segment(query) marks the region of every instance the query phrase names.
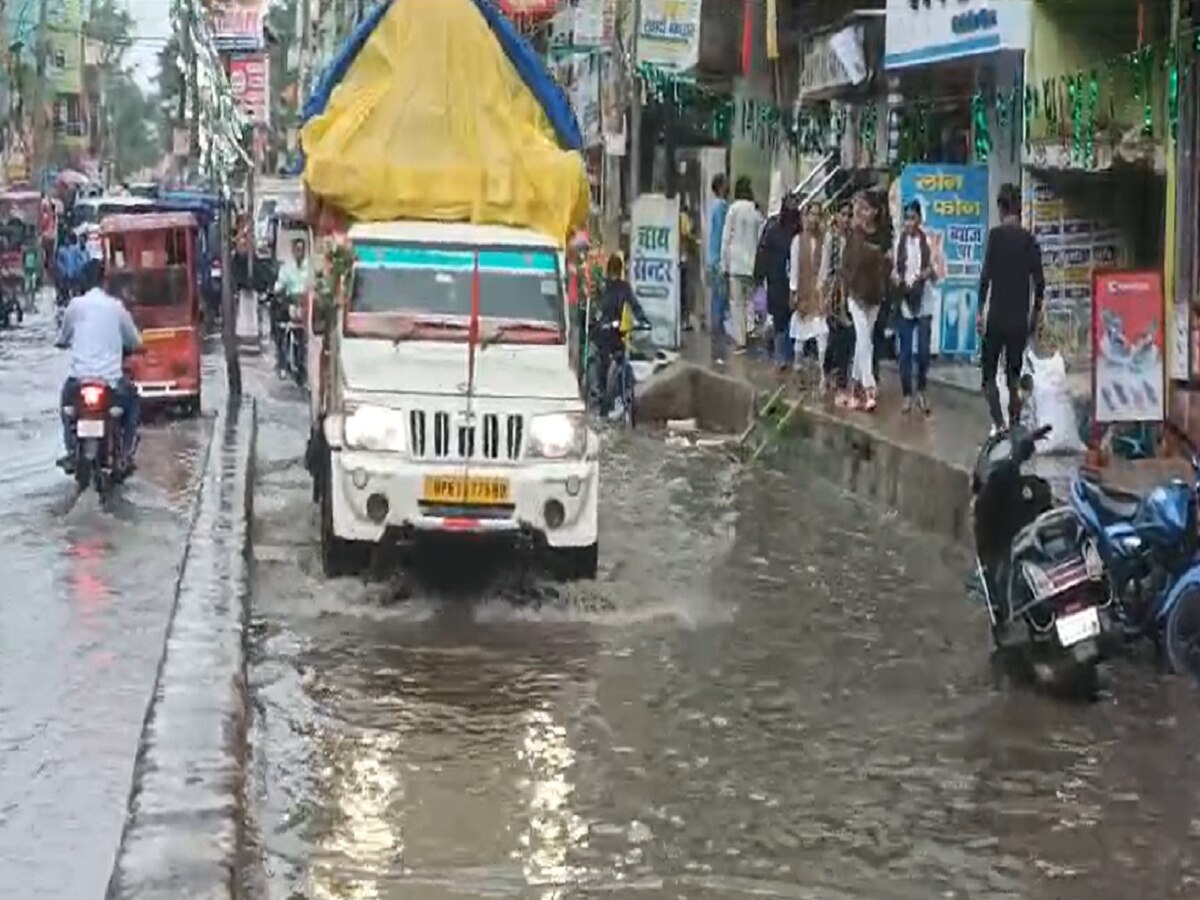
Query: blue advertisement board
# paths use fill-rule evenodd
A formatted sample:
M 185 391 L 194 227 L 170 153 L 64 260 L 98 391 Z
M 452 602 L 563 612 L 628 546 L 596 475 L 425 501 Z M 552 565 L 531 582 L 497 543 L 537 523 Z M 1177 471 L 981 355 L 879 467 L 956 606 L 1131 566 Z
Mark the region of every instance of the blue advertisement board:
M 913 164 L 905 167 L 900 180 L 901 210 L 915 199 L 921 204 L 925 231 L 929 241 L 934 269 L 938 276 L 933 292 L 934 327 L 933 351 L 944 356 L 969 358 L 977 354 L 979 340 L 975 323 L 979 307 L 979 281 L 988 230 L 989 198 L 988 168 L 984 166 Z

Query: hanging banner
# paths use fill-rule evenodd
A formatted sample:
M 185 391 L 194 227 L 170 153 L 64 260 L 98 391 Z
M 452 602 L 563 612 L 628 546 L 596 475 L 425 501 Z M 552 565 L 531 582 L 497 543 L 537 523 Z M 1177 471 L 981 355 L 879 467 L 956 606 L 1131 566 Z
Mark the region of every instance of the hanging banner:
M 680 344 L 679 316 L 680 290 L 679 269 L 680 213 L 678 196 L 669 198 L 659 194 L 643 194 L 635 202 L 632 213 L 630 275 L 631 286 L 652 325 L 652 338 L 658 347 L 675 350 Z
M 932 350 L 944 356 L 971 357 L 979 351 L 976 319 L 980 305 L 978 289 L 987 234 L 988 212 L 988 166 L 936 165 L 919 164 L 906 166 L 900 180 L 900 210 L 914 200 L 919 202 L 938 280 L 931 289 L 933 322 Z
M 609 47 L 613 40 L 615 21 L 615 0 L 580 0 L 574 8 L 573 37 L 573 44 L 580 47 Z
M 1164 299 L 1161 274 L 1154 271 L 1106 271 L 1093 274 L 1092 303 L 1093 366 L 1092 370 L 1093 420 L 1098 423 L 1162 422 L 1166 415 L 1166 396 Z
M 46 4 L 46 74 L 49 84 L 49 92 L 55 95 L 62 94 L 78 95 L 83 92 L 83 70 L 84 50 L 83 27 L 85 16 L 83 0 L 57 0 Z M 79 117 L 77 113 L 74 117 L 66 115 L 67 123 L 78 123 Z
M 213 47 L 220 52 L 261 50 L 264 46 L 263 28 L 266 14 L 267 0 L 213 0 L 210 4 L 210 19 Z
M 766 11 L 766 41 L 767 59 L 773 61 L 779 59 L 778 33 L 778 17 L 776 0 L 767 0 Z
M 251 122 L 257 125 L 268 125 L 270 121 L 269 82 L 269 54 L 263 53 L 235 55 L 229 59 L 229 75 L 231 88 L 235 103 L 246 115 Z
M 701 0 L 642 0 L 637 43 L 638 62 L 676 71 L 691 70 L 699 62 L 699 44 L 701 13 Z

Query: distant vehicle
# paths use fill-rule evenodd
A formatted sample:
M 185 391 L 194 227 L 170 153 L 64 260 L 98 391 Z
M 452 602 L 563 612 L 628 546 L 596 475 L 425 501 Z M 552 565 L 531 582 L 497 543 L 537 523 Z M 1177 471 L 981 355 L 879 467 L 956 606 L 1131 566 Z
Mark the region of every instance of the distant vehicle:
M 99 226 L 101 220 L 108 216 L 122 214 L 152 212 L 156 209 L 155 201 L 144 198 L 129 196 L 105 196 L 77 199 L 72 208 L 71 218 L 74 232 L 84 240 L 86 249 L 90 259 L 102 259 L 102 253 Z

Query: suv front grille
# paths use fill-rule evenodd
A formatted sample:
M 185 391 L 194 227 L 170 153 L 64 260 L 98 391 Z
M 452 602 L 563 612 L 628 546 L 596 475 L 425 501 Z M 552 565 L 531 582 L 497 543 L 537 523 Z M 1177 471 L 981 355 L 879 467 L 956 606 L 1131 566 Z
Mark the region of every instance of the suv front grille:
M 429 413 L 423 410 L 412 410 L 409 415 L 409 442 L 413 457 L 443 460 L 517 461 L 523 448 L 524 430 L 523 417 L 517 414 L 486 413 L 476 417 L 477 424 L 452 426 L 451 413 L 443 411 Z

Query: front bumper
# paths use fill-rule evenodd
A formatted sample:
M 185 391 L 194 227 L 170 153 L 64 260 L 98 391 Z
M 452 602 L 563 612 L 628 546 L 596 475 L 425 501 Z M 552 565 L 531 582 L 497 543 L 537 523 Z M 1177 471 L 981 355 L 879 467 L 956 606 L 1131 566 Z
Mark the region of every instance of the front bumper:
M 595 459 L 568 461 L 528 461 L 516 466 L 471 466 L 471 477 L 508 479 L 510 486 L 510 503 L 503 507 L 436 506 L 422 503 L 425 476 L 462 475 L 462 465 L 417 462 L 392 454 L 342 449 L 331 453 L 331 485 L 333 532 L 341 539 L 377 543 L 384 541 L 386 534 L 530 534 L 550 548 L 587 547 L 597 542 L 599 466 Z M 547 504 L 561 504 L 562 521 L 553 528 L 547 519 Z M 386 502 L 386 514 L 380 518 L 380 498 Z
M 198 384 L 178 381 L 143 382 L 135 382 L 135 387 L 140 398 L 147 401 L 185 399 L 193 398 L 199 395 L 200 389 Z

